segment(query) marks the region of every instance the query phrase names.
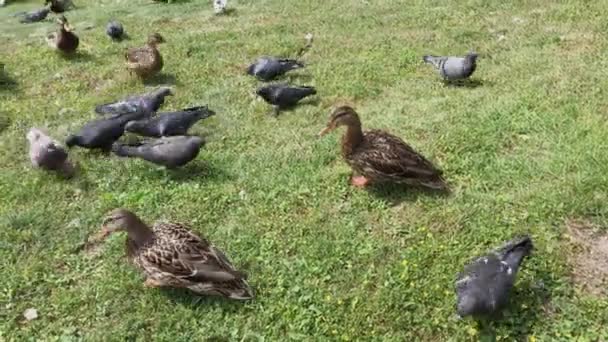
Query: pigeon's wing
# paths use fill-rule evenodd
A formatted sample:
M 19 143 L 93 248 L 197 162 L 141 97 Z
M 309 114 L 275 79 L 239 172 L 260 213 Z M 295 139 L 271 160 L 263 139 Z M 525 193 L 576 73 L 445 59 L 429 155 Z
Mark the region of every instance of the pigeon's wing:
M 125 114 L 134 113 L 138 111 L 140 107 L 141 97 L 137 96 L 133 96 L 128 98 L 114 102 L 104 104 L 96 106 L 95 112 L 99 114 L 114 115 L 120 115 Z
M 449 57 L 445 59 L 445 60 L 441 68 L 442 75 L 447 78 L 461 78 L 464 73 L 464 67 L 465 59 L 461 57 Z

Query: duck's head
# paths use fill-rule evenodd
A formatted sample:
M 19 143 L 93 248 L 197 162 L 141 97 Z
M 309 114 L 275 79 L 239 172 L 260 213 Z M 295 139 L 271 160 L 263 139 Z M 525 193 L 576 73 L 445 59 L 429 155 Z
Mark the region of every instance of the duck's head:
M 165 39 L 158 33 L 153 33 L 148 36 L 148 41 L 146 42 L 150 45 L 155 46 L 157 45 L 165 42 Z
M 73 29 L 69 24 L 68 20 L 67 19 L 64 15 L 59 15 L 56 20 L 56 21 L 63 29 L 67 31 L 71 31 Z
M 131 227 L 140 223 L 141 222 L 135 214 L 128 210 L 122 208 L 118 208 L 113 210 L 107 214 L 103 220 L 102 225 L 102 230 L 99 238 L 104 238 L 108 236 L 112 233 L 120 231 L 127 231 Z
M 331 112 L 329 120 L 326 127 L 319 134 L 320 137 L 332 131 L 341 126 L 362 126 L 358 115 L 352 107 L 348 106 L 340 106 L 335 109 Z

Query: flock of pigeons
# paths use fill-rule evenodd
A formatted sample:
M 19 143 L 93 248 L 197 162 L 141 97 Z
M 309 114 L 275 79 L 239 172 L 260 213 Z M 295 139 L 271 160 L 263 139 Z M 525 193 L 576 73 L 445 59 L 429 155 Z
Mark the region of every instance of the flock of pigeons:
M 173 89 L 162 87 L 147 94 L 132 96 L 114 102 L 96 106 L 95 111 L 101 118 L 88 122 L 76 133 L 69 136 L 65 143 L 68 148 L 75 146 L 112 152 L 118 156 L 140 158 L 149 162 L 169 168 L 180 167 L 195 159 L 204 143 L 201 137 L 188 135 L 188 130 L 198 121 L 212 116 L 216 113 L 205 106 L 192 107 L 173 112 L 157 113 L 167 96 L 173 95 Z M 492 316 L 505 307 L 518 270 L 523 260 L 534 248 L 531 239 L 526 236 L 509 241 L 505 245 L 470 263 L 458 277 L 455 286 L 457 297 L 457 311 L 460 316 Z M 41 129 L 31 128 L 26 136 L 30 144 L 30 160 L 35 167 L 58 172 L 68 177 L 73 176 L 75 168 L 69 159 L 67 151 Z M 312 35 L 307 35 L 307 45 L 292 59 L 266 56 L 258 59 L 247 69 L 247 73 L 265 82 L 271 81 L 292 70 L 304 68 L 304 63 L 299 59 L 312 45 Z M 276 115 L 283 109 L 295 106 L 300 100 L 317 93 L 313 87 L 282 84 L 269 84 L 259 88 L 256 93 L 272 106 Z M 424 56 L 423 60 L 435 67 L 445 82 L 460 82 L 469 78 L 476 69 L 477 54 L 470 53 L 462 57 Z M 125 132 L 135 133 L 147 138 L 134 144 L 118 142 Z M 120 24 L 114 21 L 107 26 L 107 33 L 111 36 L 122 35 L 124 30 Z M 47 14 L 42 13 L 28 13 L 23 20 L 35 20 Z M 225 10 L 225 1 L 213 2 L 216 10 L 221 4 Z

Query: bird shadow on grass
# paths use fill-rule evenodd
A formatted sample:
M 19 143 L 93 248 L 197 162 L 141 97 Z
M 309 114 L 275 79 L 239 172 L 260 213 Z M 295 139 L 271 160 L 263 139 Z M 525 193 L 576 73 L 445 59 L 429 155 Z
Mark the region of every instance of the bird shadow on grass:
M 14 91 L 18 90 L 18 82 L 11 76 L 5 73 L 3 73 L 0 69 L 0 92 L 10 91 Z
M 551 297 L 549 289 L 544 286 L 534 285 L 529 281 L 521 283 L 514 288 L 510 299 L 510 303 L 502 314 L 494 321 L 477 321 L 480 334 L 479 341 L 496 341 L 497 330 L 501 330 L 501 335 L 507 332 L 510 338 L 519 341 L 525 341 L 533 333 L 533 329 L 538 323 L 539 319 L 544 319 L 551 314 L 549 309 L 550 305 Z M 539 283 L 546 284 L 542 279 Z
M 416 200 L 420 196 L 446 197 L 450 196 L 450 192 L 436 190 L 413 186 L 388 184 L 377 184 L 369 186 L 367 190 L 374 196 L 385 200 L 394 206 L 398 205 L 405 201 L 411 202 Z
M 176 86 L 177 85 L 181 85 L 181 84 L 173 74 L 165 73 L 160 73 L 156 75 L 143 81 L 144 84 L 149 86 L 168 85 Z
M 82 51 L 78 51 L 72 54 L 62 55 L 61 54 L 62 58 L 63 58 L 72 62 L 75 62 L 80 63 L 93 61 L 94 59 L 93 55 L 89 54 L 88 52 Z
M 176 181 L 182 182 L 189 181 L 212 180 L 219 180 L 223 181 L 230 180 L 230 176 L 222 170 L 205 163 L 197 162 L 193 162 L 179 168 L 169 169 L 159 168 L 150 173 L 151 177 L 164 179 L 167 178 Z
M 218 296 L 208 296 L 196 295 L 191 291 L 186 289 L 170 288 L 162 288 L 158 290 L 171 301 L 172 301 L 194 309 L 209 307 L 221 307 L 224 312 L 231 313 L 235 313 L 244 308 L 244 302 L 228 299 Z
M 468 88 L 473 89 L 482 86 L 492 86 L 491 82 L 478 79 L 466 79 L 468 80 L 458 81 L 444 81 L 445 86 L 449 87 L 460 88 Z
M 311 81 L 313 77 L 311 74 L 305 73 L 299 73 L 295 72 L 297 73 L 288 73 L 282 78 L 287 80 L 291 83 L 303 83 Z

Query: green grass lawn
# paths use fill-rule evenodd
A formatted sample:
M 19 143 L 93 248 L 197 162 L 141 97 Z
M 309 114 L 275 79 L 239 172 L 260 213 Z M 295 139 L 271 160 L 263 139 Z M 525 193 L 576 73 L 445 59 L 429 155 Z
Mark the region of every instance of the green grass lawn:
M 75 0 L 78 9 L 66 14 L 81 40 L 79 58 L 64 60 L 47 47 L 43 37 L 56 26 L 51 22 L 19 25 L 13 13 L 38 7 L 42 1 L 15 1 L 0 9 L 0 60 L 16 84 L 1 86 L 0 104 L 0 340 L 143 340 L 198 341 L 213 337 L 221 341 L 318 341 L 341 340 L 413 341 L 459 341 L 496 338 L 505 341 L 608 341 L 608 301 L 605 295 L 595 295 L 573 280 L 572 259 L 580 252 L 567 237 L 567 221 L 578 220 L 600 228 L 607 226 L 608 157 L 606 140 L 608 105 L 606 1 L 491 1 L 240 0 L 229 3 L 236 11 L 229 16 L 213 17 L 211 1 L 177 1 L 170 5 L 139 0 Z M 129 77 L 124 68 L 124 48 L 142 45 L 148 33 L 159 31 L 168 42 L 160 47 L 165 60 L 164 81 L 174 86 L 177 95 L 169 98 L 162 110 L 207 103 L 218 115 L 195 126 L 194 132 L 206 136 L 208 144 L 194 162 L 177 172 L 167 172 L 139 160 L 128 160 L 75 148 L 70 155 L 80 166 L 80 175 L 69 182 L 30 167 L 25 132 L 32 126 L 43 127 L 60 141 L 94 116 L 94 105 L 154 88 Z M 97 253 L 78 252 L 79 245 L 99 229 L 103 215 L 116 207 L 130 208 L 151 223 L 159 218 L 188 223 L 225 251 L 237 266 L 248 272 L 258 298 L 246 303 L 193 296 L 185 292 L 144 289 L 142 276 L 124 260 L 124 235 L 114 234 Z M 333 105 L 350 102 L 361 115 L 364 127 L 386 129 L 404 139 L 442 168 L 454 191 L 449 197 L 408 188 L 354 189 L 348 185 L 349 170 L 339 154 L 339 133 L 318 139 Z M 536 249 L 523 268 L 504 318 L 485 332 L 472 320 L 455 320 L 453 281 L 465 262 L 519 233 L 532 235 Z M 259 82 L 243 73 L 244 67 L 260 55 L 294 55 L 309 31 L 316 39 L 305 60 L 310 66 L 287 77 L 292 83 L 317 86 L 320 101 L 305 104 L 276 118 L 266 115 L 271 109 L 253 95 Z M 472 48 L 481 55 L 474 78 L 483 85 L 473 88 L 444 87 L 430 66 L 421 64 L 422 54 L 463 54 Z M 105 35 L 105 24 L 111 17 L 121 20 L 132 39 L 114 44 Z M 37 308 L 39 319 L 23 323 L 22 314 L 26 308 Z

